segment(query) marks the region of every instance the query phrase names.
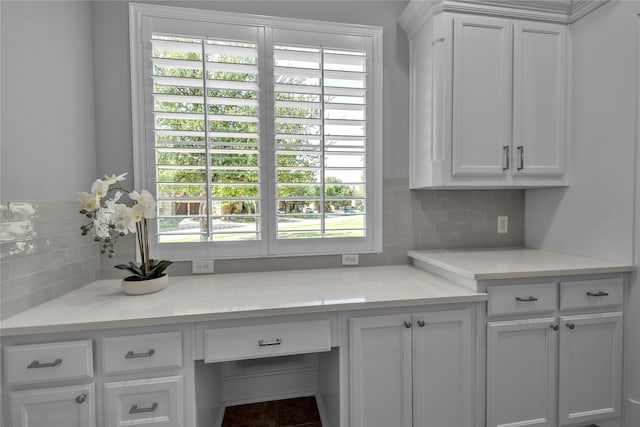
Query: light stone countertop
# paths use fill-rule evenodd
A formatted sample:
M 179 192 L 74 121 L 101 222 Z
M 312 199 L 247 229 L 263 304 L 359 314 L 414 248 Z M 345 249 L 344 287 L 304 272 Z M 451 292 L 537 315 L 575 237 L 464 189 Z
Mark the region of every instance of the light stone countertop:
M 309 270 L 171 277 L 167 288 L 157 293 L 139 296 L 126 295 L 120 288 L 121 280 L 103 280 L 97 281 L 5 320 L 0 323 L 0 336 L 9 336 L 168 324 L 212 320 L 376 308 L 413 306 L 429 304 L 487 301 L 487 294 L 472 291 L 443 278 L 409 265 L 395 266 L 361 267 Z
M 409 257 L 421 263 L 458 275 L 466 279 L 479 280 L 511 279 L 541 277 L 632 272 L 636 270 L 633 265 L 542 250 L 523 248 L 506 248 L 502 249 L 452 250 L 413 250 L 408 252 Z

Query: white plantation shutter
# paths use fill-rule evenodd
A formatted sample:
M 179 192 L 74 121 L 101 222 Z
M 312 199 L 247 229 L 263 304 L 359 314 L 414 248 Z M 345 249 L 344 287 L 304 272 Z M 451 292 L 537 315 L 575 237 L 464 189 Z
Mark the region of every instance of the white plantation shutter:
M 155 188 L 158 205 L 157 238 L 151 243 L 154 256 L 172 259 L 243 257 L 279 255 L 372 252 L 381 250 L 381 124 L 381 107 L 373 101 L 381 94 L 381 63 L 374 62 L 373 53 L 379 54 L 381 29 L 177 8 L 153 5 L 132 5 L 132 79 L 134 99 L 134 140 L 136 145 L 136 187 Z
M 275 44 L 273 49 L 275 90 L 276 201 L 278 208 L 277 239 L 366 237 L 366 114 L 367 76 L 365 51 L 332 49 Z

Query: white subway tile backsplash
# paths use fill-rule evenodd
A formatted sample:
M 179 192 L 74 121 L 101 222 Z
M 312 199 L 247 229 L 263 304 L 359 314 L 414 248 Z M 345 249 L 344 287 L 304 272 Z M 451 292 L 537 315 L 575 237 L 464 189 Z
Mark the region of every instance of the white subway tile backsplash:
M 80 235 L 80 228 L 85 219 L 79 213 L 78 202 L 34 201 L 2 201 L 0 205 L 0 317 L 4 319 L 89 283 L 98 278 L 99 264 L 97 243 Z

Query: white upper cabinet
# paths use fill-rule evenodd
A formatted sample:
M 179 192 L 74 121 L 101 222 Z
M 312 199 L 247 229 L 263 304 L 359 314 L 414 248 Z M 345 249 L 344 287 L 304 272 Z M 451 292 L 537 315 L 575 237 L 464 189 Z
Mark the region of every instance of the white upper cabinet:
M 427 188 L 525 188 L 569 185 L 566 167 L 567 149 L 567 69 L 568 42 L 566 23 L 553 23 L 522 19 L 510 9 L 475 9 L 473 4 L 462 10 L 448 7 L 448 1 L 435 6 L 428 2 L 412 2 L 399 20 L 410 40 L 410 139 L 410 187 L 414 189 Z M 526 18 L 541 19 L 537 16 L 524 14 Z

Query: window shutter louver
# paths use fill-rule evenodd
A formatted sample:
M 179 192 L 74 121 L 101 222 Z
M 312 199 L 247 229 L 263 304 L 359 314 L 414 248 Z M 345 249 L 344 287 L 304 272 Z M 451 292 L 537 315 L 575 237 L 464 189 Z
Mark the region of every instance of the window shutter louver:
M 366 70 L 366 54 L 362 51 L 327 49 L 320 47 L 302 47 L 278 44 L 274 46 L 276 185 L 277 223 L 277 239 L 292 239 L 344 237 L 365 237 L 366 233 Z

